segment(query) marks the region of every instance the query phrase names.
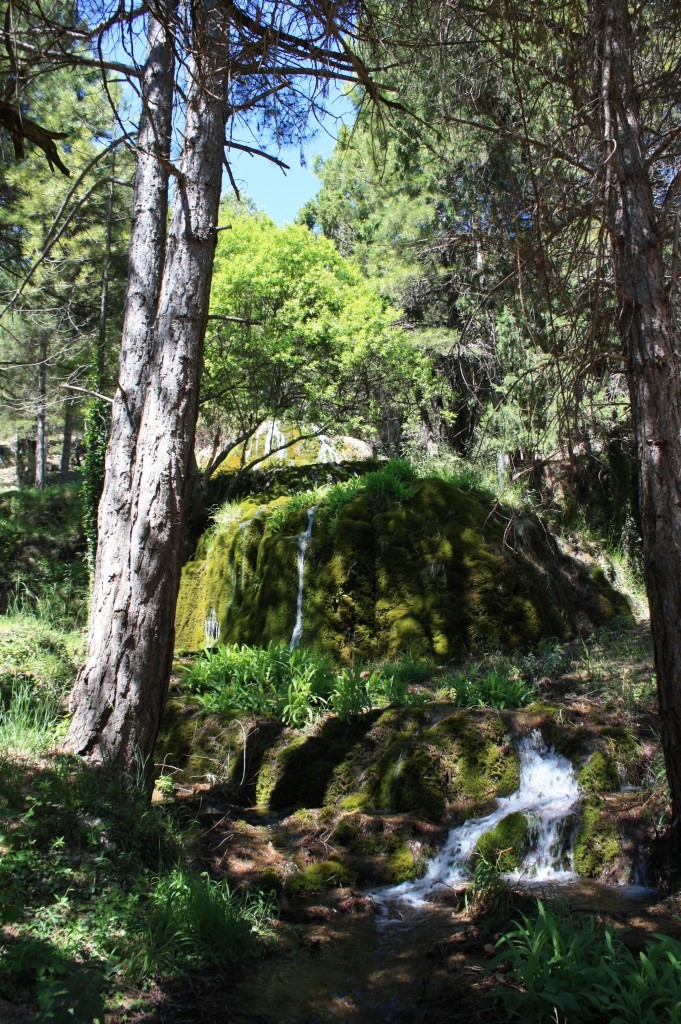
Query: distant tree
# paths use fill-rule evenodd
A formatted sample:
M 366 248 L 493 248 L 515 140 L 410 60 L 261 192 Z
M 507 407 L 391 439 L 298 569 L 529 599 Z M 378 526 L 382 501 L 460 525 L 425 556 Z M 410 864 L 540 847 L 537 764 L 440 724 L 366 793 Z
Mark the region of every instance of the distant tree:
M 0 391 L 4 398 L 5 416 L 36 436 L 36 485 L 45 485 L 48 419 L 53 433 L 57 416 L 62 420 L 61 474 L 69 472 L 72 430 L 86 403 L 84 390 L 96 382 L 99 390 L 110 390 L 115 349 L 113 339 L 121 324 L 120 309 L 126 270 L 125 242 L 128 231 L 130 156 L 111 150 L 113 114 L 94 71 L 62 69 L 47 82 L 42 79 L 26 88 L 24 111 L 36 111 L 69 129 L 68 158 L 76 183 L 50 172 L 40 151 L 30 151 L 22 163 L 11 162 L 5 150 L 2 171 L 9 199 L 0 210 L 0 237 L 11 241 L 4 250 L 8 257 L 0 267 Z M 110 320 L 109 336 L 99 337 L 103 309 Z M 106 263 L 109 286 L 103 308 L 101 283 Z
M 386 406 L 411 409 L 427 371 L 420 356 L 396 322 L 398 315 L 351 262 L 339 254 L 332 243 L 301 226 L 278 227 L 264 215 L 246 214 L 229 205 L 220 214 L 231 230 L 221 231 L 215 260 L 202 387 L 202 419 L 213 428 L 213 455 L 201 474 L 206 482 L 235 448 L 242 444 L 244 470 L 251 464 L 243 444 L 269 419 L 284 419 L 297 425 L 302 433 L 341 431 L 377 436 Z
M 681 477 L 681 393 L 678 370 L 679 218 L 681 214 L 681 133 L 679 129 L 678 69 L 681 64 L 681 26 L 674 0 L 637 4 L 624 0 L 594 0 L 558 5 L 540 0 L 530 4 L 436 0 L 426 4 L 399 3 L 375 12 L 385 19 L 377 61 L 401 61 L 420 67 L 427 59 L 442 91 L 447 123 L 476 129 L 480 136 L 511 141 L 527 172 L 527 204 L 515 236 L 526 240 L 517 257 L 533 259 L 535 294 L 523 297 L 529 323 L 541 316 L 549 351 L 558 358 L 557 367 L 589 367 L 593 373 L 617 357 L 626 373 L 636 449 L 644 563 L 654 643 L 664 749 L 676 831 L 681 823 L 681 642 L 681 510 L 677 483 Z M 558 379 L 569 408 L 577 412 L 581 376 Z M 504 89 L 509 103 L 486 102 Z

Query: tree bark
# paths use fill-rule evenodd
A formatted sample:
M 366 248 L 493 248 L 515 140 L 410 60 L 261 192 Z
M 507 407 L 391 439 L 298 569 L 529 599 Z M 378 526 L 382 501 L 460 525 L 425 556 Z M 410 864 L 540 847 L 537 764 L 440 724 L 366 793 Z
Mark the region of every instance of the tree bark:
M 47 377 L 47 337 L 43 336 L 40 342 L 38 368 L 38 398 L 36 432 L 35 487 L 41 490 L 45 488 L 47 467 L 46 436 Z
M 161 285 L 151 345 L 123 357 L 131 373 L 137 367 L 145 388 L 141 406 L 127 402 L 133 426 L 138 421 L 138 429 L 110 442 L 107 460 L 108 490 L 126 503 L 100 513 L 100 530 L 91 617 L 88 660 L 77 680 L 72 700 L 75 708 L 66 747 L 129 776 L 138 771 L 151 779 L 153 748 L 160 722 L 173 655 L 174 622 L 186 511 L 186 491 L 196 423 L 204 339 L 216 238 L 225 124 L 226 61 L 221 41 L 223 29 L 214 22 L 212 10 L 194 7 L 193 46 L 195 53 L 186 105 L 186 118 L 173 213 L 165 248 Z M 148 323 L 146 296 L 134 271 L 129 288 L 142 323 Z
M 71 456 L 73 428 L 73 410 L 72 403 L 67 400 L 64 404 L 64 413 L 62 443 L 62 447 L 60 465 L 60 480 L 63 482 L 67 481 L 69 472 Z
M 627 352 L 630 395 L 638 458 L 639 494 L 645 570 L 661 718 L 661 737 L 670 788 L 675 829 L 681 819 L 681 559 L 681 395 L 677 365 L 673 313 L 665 279 L 663 253 L 663 233 L 646 164 L 636 88 L 630 60 L 630 30 L 626 0 L 595 0 L 593 7 L 599 51 L 597 61 L 600 83 L 600 119 L 602 139 L 609 145 L 608 161 L 612 169 L 611 181 L 606 178 L 609 229 L 613 248 L 615 281 L 620 300 L 618 327 Z
M 131 234 L 128 258 L 128 274 L 117 391 L 112 412 L 109 451 L 115 453 L 116 468 L 106 475 L 100 510 L 100 530 L 108 530 L 126 504 L 130 491 L 138 432 L 152 362 L 153 332 L 164 264 L 168 202 L 168 172 L 172 126 L 174 54 L 173 25 L 175 0 L 160 0 L 148 17 L 148 53 L 142 79 L 142 104 L 136 156 Z M 103 351 L 102 338 L 98 347 Z

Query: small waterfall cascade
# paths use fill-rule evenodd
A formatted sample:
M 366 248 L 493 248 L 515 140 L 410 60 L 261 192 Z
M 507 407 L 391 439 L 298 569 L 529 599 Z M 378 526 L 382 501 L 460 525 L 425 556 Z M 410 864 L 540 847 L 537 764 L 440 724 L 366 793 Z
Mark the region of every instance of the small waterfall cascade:
M 441 888 L 455 887 L 471 879 L 470 864 L 479 838 L 491 831 L 507 816 L 519 812 L 527 816 L 530 848 L 519 870 L 505 877 L 512 881 L 539 882 L 543 881 L 566 882 L 576 877 L 570 869 L 569 833 L 570 819 L 577 807 L 581 796 L 572 765 L 566 758 L 548 748 L 536 729 L 531 735 L 519 741 L 520 777 L 519 789 L 513 795 L 498 799 L 496 810 L 483 818 L 467 820 L 463 825 L 451 831 L 443 848 L 431 862 L 425 876 L 415 882 L 407 882 L 373 893 L 379 902 L 391 903 L 396 901 L 419 907 L 431 893 Z
M 204 621 L 204 629 L 207 647 L 212 646 L 220 639 L 220 625 L 217 618 L 215 608 L 211 608 L 210 612 Z
M 341 456 L 336 446 L 331 438 L 326 435 L 322 434 L 319 438 L 318 462 L 328 464 L 340 464 L 342 460 Z
M 308 523 L 306 530 L 298 536 L 298 556 L 297 560 L 298 572 L 298 585 L 296 619 L 294 628 L 289 647 L 292 651 L 299 643 L 302 637 L 303 621 L 303 606 L 304 572 L 306 553 L 312 534 L 316 505 L 307 510 Z
M 285 443 L 285 436 L 277 420 L 268 420 L 262 422 L 252 436 L 247 445 L 245 457 L 247 462 L 262 456 L 269 456 L 273 454 L 276 458 L 286 459 L 290 453 L 287 448 L 281 448 Z

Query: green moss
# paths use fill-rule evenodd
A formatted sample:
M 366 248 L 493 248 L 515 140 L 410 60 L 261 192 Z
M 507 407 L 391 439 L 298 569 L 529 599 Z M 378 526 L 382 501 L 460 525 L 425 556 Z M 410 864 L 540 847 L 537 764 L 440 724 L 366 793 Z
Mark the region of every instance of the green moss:
M 469 712 L 460 712 L 455 716 L 451 716 L 440 723 L 433 731 L 437 741 L 446 752 L 449 740 L 449 750 L 445 754 L 445 758 L 449 782 L 448 793 L 450 800 L 461 800 L 478 804 L 500 796 L 508 795 L 516 790 L 519 784 L 519 760 L 516 750 L 506 739 L 504 722 L 498 715 L 476 714 Z
M 368 476 L 365 485 L 352 480 L 346 500 L 311 497 L 318 505 L 306 566 L 303 614 L 305 644 L 344 662 L 354 657 L 393 657 L 405 651 L 445 659 L 463 650 L 514 648 L 550 635 L 564 636 L 570 627 L 564 603 L 575 600 L 553 550 L 529 519 L 511 545 L 503 543 L 509 520 L 482 494 L 460 489 L 440 479 L 421 480 L 382 494 Z M 246 503 L 202 540 L 194 560 L 184 568 L 177 612 L 177 645 L 184 650 L 198 649 L 204 645 L 203 621 L 214 607 L 224 642 L 260 643 L 289 640 L 293 628 L 297 588 L 297 537 L 306 527 L 306 499 L 299 496 L 263 504 Z M 617 596 L 605 579 L 592 580 L 580 581 L 579 595 L 588 587 L 615 605 Z M 530 558 L 522 549 L 528 542 Z
M 623 725 L 608 725 L 601 729 L 600 735 L 607 743 L 610 755 L 615 762 L 625 770 L 636 764 L 640 757 L 640 745 L 630 729 Z
M 581 824 L 574 848 L 574 867 L 578 874 L 587 877 L 597 877 L 607 865 L 611 863 L 618 857 L 621 847 L 621 842 L 613 824 L 603 813 L 605 803 L 596 796 L 587 798 L 583 806 Z
M 529 822 L 526 813 L 516 812 L 505 817 L 494 829 L 480 837 L 475 849 L 475 860 L 480 858 L 498 867 L 500 871 L 507 872 L 512 871 L 520 867 L 530 847 L 529 830 Z
M 610 792 L 621 788 L 621 784 L 615 763 L 607 754 L 596 751 L 582 768 L 578 776 L 578 781 L 582 789 L 588 793 Z
M 389 856 L 386 869 L 386 878 L 388 882 L 398 884 L 405 881 L 411 881 L 415 879 L 416 875 L 416 863 L 412 852 L 407 845 L 403 845 L 396 850 Z
M 311 865 L 303 871 L 290 877 L 287 883 L 287 887 L 291 895 L 303 898 L 318 895 L 329 889 L 338 887 L 351 886 L 356 883 L 356 875 L 347 867 L 336 860 L 333 859 Z
M 195 782 L 210 777 L 223 781 L 229 778 L 234 764 L 241 758 L 243 747 L 242 731 L 240 727 L 218 715 L 208 714 L 197 709 L 185 700 L 170 699 L 167 704 L 154 755 L 156 764 L 173 766 L 175 781 Z
M 442 760 L 434 748 L 417 744 L 409 734 L 399 733 L 390 739 L 386 750 L 369 773 L 366 789 L 371 805 L 378 810 L 412 813 L 416 816 L 438 821 L 443 818 L 446 810 L 446 781 Z
M 322 805 L 322 800 L 305 800 L 301 785 L 297 785 L 296 763 L 300 756 L 301 748 L 305 741 L 303 737 L 286 735 L 284 744 L 268 752 L 259 770 L 255 793 L 257 805 L 275 810 L 284 809 L 295 806 L 312 807 Z
M 364 810 L 368 804 L 368 798 L 366 794 L 360 793 L 353 793 L 341 800 L 340 805 L 341 808 L 348 811 L 359 810 Z

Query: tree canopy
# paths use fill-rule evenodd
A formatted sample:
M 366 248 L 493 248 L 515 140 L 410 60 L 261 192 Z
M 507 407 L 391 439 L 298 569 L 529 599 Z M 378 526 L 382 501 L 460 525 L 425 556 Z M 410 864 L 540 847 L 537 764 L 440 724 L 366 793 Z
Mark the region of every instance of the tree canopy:
M 427 386 L 428 369 L 421 355 L 397 324 L 398 314 L 350 261 L 341 255 L 331 241 L 315 235 L 303 226 L 278 227 L 264 215 L 241 212 L 229 205 L 220 213 L 230 230 L 221 231 L 215 259 L 202 388 L 202 417 L 222 429 L 221 436 L 231 443 L 217 452 L 206 471 L 213 472 L 227 454 L 268 419 L 286 419 L 305 431 L 350 431 L 371 437 L 379 430 L 387 407 L 401 407 L 408 416 L 416 388 Z

